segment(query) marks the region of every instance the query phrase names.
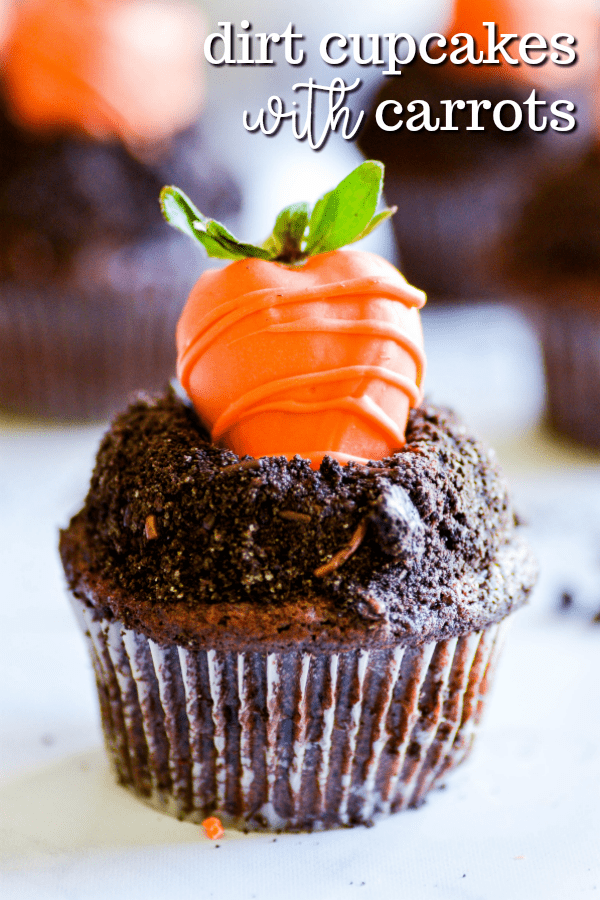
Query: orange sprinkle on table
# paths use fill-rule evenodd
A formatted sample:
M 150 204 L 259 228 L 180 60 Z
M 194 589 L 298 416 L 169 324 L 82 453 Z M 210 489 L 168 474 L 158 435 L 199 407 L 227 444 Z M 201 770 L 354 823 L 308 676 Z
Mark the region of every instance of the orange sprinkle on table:
M 224 830 L 220 819 L 216 817 L 209 817 L 202 822 L 202 825 L 208 838 L 212 840 L 220 839 L 224 834 Z

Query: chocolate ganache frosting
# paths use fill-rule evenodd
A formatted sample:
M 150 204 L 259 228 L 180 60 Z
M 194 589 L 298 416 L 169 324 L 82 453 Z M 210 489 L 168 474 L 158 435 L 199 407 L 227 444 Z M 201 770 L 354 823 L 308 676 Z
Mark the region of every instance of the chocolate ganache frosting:
M 440 640 L 489 626 L 523 603 L 535 580 L 536 568 L 524 543 L 493 453 L 483 448 L 450 412 L 427 404 L 410 411 L 404 449 L 386 459 L 364 466 L 325 458 L 317 472 L 303 458 L 242 458 L 213 444 L 191 407 L 172 393 L 157 399 L 141 398 L 116 420 L 102 442 L 85 506 L 61 535 L 61 553 L 72 591 L 102 616 L 118 619 L 155 640 L 198 648 L 208 639 L 212 646 L 229 646 L 242 638 L 247 646 L 284 645 L 293 640 L 329 648 L 360 639 L 366 647 Z

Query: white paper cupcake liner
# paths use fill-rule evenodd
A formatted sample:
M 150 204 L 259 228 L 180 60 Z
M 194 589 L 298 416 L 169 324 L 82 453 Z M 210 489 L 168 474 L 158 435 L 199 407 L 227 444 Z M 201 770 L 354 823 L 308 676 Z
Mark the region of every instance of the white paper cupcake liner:
M 197 823 L 209 815 L 217 815 L 227 824 L 247 829 L 313 830 L 372 822 L 376 817 L 416 805 L 469 753 L 486 695 L 506 622 L 464 636 L 414 647 L 333 652 L 191 650 L 173 645 L 162 646 L 118 622 L 100 619 L 90 607 L 73 600 L 88 643 L 96 676 L 105 740 L 120 782 L 157 809 Z

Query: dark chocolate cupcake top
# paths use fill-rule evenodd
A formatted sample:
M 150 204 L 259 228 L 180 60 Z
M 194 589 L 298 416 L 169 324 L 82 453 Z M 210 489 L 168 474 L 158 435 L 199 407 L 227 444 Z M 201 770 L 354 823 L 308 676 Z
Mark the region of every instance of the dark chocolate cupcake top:
M 534 194 L 524 208 L 521 216 L 505 244 L 506 265 L 512 282 L 529 293 L 545 299 L 561 298 L 564 302 L 576 305 L 590 303 L 597 307 L 599 302 L 600 270 L 600 143 L 577 164 L 556 172 L 542 181 Z
M 207 640 L 222 644 L 242 638 L 249 644 L 294 640 L 334 644 L 357 638 L 368 644 L 402 640 L 411 643 L 454 636 L 490 625 L 523 603 L 535 580 L 535 566 L 518 533 L 515 517 L 492 453 L 481 447 L 451 413 L 428 405 L 411 411 L 404 450 L 371 466 L 341 465 L 327 457 L 317 472 L 302 458 L 243 458 L 211 444 L 194 411 L 173 394 L 154 400 L 141 399 L 116 420 L 102 442 L 85 506 L 61 537 L 61 553 L 71 588 L 104 616 L 114 616 L 155 639 L 196 646 Z
M 209 215 L 221 218 L 239 211 L 240 195 L 234 181 L 223 166 L 210 158 L 200 126 L 196 124 L 175 136 L 171 144 L 155 157 L 142 160 L 117 140 L 103 142 L 66 134 L 37 138 L 12 123 L 0 99 L 0 279 L 8 277 L 23 280 L 53 277 L 67 269 L 74 253 L 94 241 L 122 244 L 164 235 L 164 223 L 157 198 L 163 185 L 175 181 L 198 200 Z
M 497 154 L 502 158 L 527 150 L 531 152 L 533 142 L 540 137 L 524 127 L 509 131 L 500 130 L 493 121 L 493 107 L 507 98 L 522 105 L 532 91 L 524 85 L 511 84 L 502 79 L 480 81 L 455 72 L 450 64 L 432 66 L 418 59 L 403 67 L 402 76 L 386 79 L 373 100 L 372 109 L 358 137 L 359 147 L 367 158 L 383 160 L 389 177 L 447 177 L 465 168 L 486 169 Z M 375 111 L 382 104 L 393 101 L 401 104 L 403 115 L 386 106 L 383 119 L 390 126 L 397 125 L 399 119 L 407 120 L 411 115 L 410 104 L 418 100 L 428 105 L 432 122 L 439 120 L 441 126 L 445 124 L 446 108 L 441 101 L 466 102 L 464 109 L 456 108 L 453 113 L 454 131 L 439 127 L 435 130 L 422 129 L 410 131 L 405 125 L 393 131 L 382 130 L 376 122 Z M 482 100 L 491 101 L 491 109 L 480 108 L 479 116 L 480 130 L 467 130 L 472 124 L 472 100 L 480 104 Z M 423 104 L 419 102 L 411 114 L 421 113 Z

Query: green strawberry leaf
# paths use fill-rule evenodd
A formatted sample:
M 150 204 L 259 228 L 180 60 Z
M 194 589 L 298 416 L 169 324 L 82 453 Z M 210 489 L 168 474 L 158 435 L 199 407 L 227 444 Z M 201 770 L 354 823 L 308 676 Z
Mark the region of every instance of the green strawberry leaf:
M 197 238 L 198 234 L 194 227 L 199 223 L 205 224 L 206 219 L 189 198 L 180 190 L 173 186 L 165 186 L 161 191 L 159 200 L 162 213 L 168 223 L 192 238 Z
M 208 236 L 218 241 L 221 247 L 229 253 L 222 258 L 241 259 L 252 257 L 271 260 L 275 257 L 263 248 L 251 244 L 240 242 L 220 223 L 215 220 L 209 220 L 205 230 Z
M 261 246 L 240 241 L 220 223 L 204 216 L 181 190 L 173 186 L 163 187 L 160 197 L 161 210 L 167 222 L 203 245 L 209 256 L 223 259 L 238 260 L 251 257 L 290 264 L 302 262 L 309 256 L 332 251 L 362 239 L 395 212 L 396 207 L 375 213 L 381 197 L 384 166 L 378 161 L 366 161 L 349 174 L 338 186 L 321 197 L 311 209 L 307 203 L 298 203 L 288 206 L 278 215 L 272 233 Z
M 367 228 L 373 217 L 380 198 L 383 178 L 383 166 L 380 162 L 366 161 L 352 172 L 332 191 L 324 195 L 316 204 L 310 219 L 306 251 L 310 255 L 331 251 L 358 240 Z
M 396 213 L 397 207 L 395 206 L 390 208 L 385 209 L 373 217 L 362 232 L 351 241 L 348 243 L 352 243 L 362 239 L 368 235 L 384 221 L 390 218 Z
M 204 216 L 182 190 L 172 186 L 167 186 L 162 189 L 160 196 L 160 203 L 163 214 L 168 223 L 202 244 L 210 257 L 234 260 L 255 257 L 270 260 L 275 258 L 263 248 L 240 242 L 220 223 Z

